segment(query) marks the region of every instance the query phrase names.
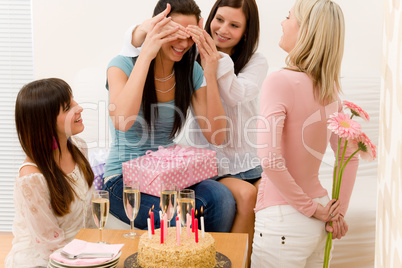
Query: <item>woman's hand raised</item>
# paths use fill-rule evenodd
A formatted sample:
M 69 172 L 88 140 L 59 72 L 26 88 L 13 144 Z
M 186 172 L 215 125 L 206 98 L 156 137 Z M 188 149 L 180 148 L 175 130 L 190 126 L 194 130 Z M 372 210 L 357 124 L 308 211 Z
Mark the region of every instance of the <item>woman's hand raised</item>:
M 167 4 L 167 8 L 162 12 L 150 19 L 146 20 L 134 30 L 132 38 L 132 44 L 136 47 L 141 47 L 139 46 L 147 47 L 146 52 L 153 59 L 163 44 L 169 42 L 179 39 L 186 39 L 190 37 L 186 32 L 186 28 L 179 24 L 172 21 L 170 17 L 166 17 L 169 13 L 171 8 L 170 4 Z
M 177 40 L 179 35 L 174 33 L 179 32 L 180 26 L 170 27 L 165 27 L 168 23 L 172 22 L 170 17 L 166 18 L 166 17 L 161 19 L 158 23 L 155 24 L 151 30 L 146 36 L 140 55 L 148 56 L 151 59 L 155 58 L 163 44 Z
M 193 40 L 197 45 L 201 60 L 201 64 L 204 70 L 204 72 L 207 76 L 208 73 L 212 75 L 216 75 L 217 65 L 218 67 L 218 62 L 221 57 L 212 38 L 206 31 L 202 29 L 203 19 L 201 19 L 198 26 L 190 25 L 187 27 L 187 31 L 191 36 Z
M 149 19 L 145 20 L 142 24 L 138 26 L 135 30 L 136 31 L 142 32 L 145 36 L 155 27 L 155 25 L 163 19 L 167 17 L 167 15 L 170 13 L 171 7 L 168 3 L 166 9 L 157 15 Z M 134 46 L 138 47 L 141 46 L 144 40 L 140 40 L 142 41 L 141 44 L 137 45 Z M 133 42 L 138 40 L 132 40 Z

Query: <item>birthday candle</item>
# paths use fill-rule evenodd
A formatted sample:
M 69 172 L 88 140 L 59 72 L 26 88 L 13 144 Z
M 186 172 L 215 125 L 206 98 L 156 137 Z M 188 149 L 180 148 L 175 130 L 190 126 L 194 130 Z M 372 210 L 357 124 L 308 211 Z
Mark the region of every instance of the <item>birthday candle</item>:
M 203 211 L 203 207 L 201 207 L 201 216 L 200 218 L 201 222 L 201 226 L 202 238 L 205 238 L 205 229 L 204 222 Z
M 191 211 L 191 218 L 192 232 L 195 232 L 194 219 L 194 208 L 192 208 Z
M 159 212 L 159 216 L 160 220 L 162 219 L 163 215 L 161 209 Z
M 204 222 L 204 218 L 202 215 L 200 219 L 201 221 L 201 226 L 202 238 L 205 238 L 205 229 Z
M 151 228 L 151 232 L 153 236 L 155 234 L 154 227 L 154 214 L 151 210 L 150 215 Z
M 148 235 L 149 239 L 152 239 L 151 226 L 151 221 L 149 217 L 147 220 L 148 231 Z
M 198 219 L 194 219 L 195 231 L 195 242 L 198 243 Z
M 160 226 L 161 230 L 161 233 L 160 231 L 161 237 L 160 235 L 161 240 L 161 244 L 165 243 L 164 242 L 164 222 L 162 218 L 161 219 L 160 223 L 161 227 Z
M 180 235 L 181 233 L 181 214 L 179 208 L 179 206 L 177 206 L 177 216 L 179 221 L 180 229 Z
M 186 216 L 187 228 L 187 233 L 189 239 L 190 237 L 190 222 L 191 218 L 189 214 L 187 212 Z
M 180 217 L 180 210 L 178 205 L 177 207 L 177 211 L 176 215 L 179 217 Z M 180 219 L 181 218 L 179 218 L 179 219 Z
M 176 235 L 177 245 L 181 246 L 180 245 L 180 232 L 181 228 L 179 218 L 177 215 L 176 220 Z
M 168 225 L 168 221 L 167 214 L 165 213 L 163 218 L 164 220 L 165 227 L 164 225 L 165 229 L 164 234 L 165 238 L 164 236 L 165 240 L 168 233 L 168 229 L 167 227 Z

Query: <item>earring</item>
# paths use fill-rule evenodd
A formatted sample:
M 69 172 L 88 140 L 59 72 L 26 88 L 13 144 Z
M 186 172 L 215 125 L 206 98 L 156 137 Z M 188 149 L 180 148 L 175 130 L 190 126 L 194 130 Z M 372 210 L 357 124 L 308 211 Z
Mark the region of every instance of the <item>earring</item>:
M 52 149 L 55 150 L 59 147 L 58 146 L 56 138 L 53 136 L 53 140 Z

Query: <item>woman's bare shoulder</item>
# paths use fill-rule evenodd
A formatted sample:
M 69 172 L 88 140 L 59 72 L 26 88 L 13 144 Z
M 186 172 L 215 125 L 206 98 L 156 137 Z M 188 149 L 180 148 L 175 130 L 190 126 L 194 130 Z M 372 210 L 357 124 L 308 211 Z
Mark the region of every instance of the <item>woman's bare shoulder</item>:
M 19 170 L 19 178 L 33 174 L 37 174 L 37 173 L 41 174 L 41 173 L 38 167 L 33 162 L 30 158 L 26 158 L 24 162 Z

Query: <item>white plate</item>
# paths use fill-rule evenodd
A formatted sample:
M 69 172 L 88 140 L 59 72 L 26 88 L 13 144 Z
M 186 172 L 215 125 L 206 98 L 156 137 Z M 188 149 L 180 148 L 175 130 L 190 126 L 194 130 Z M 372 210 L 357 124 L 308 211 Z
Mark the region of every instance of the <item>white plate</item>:
M 84 265 L 73 265 L 59 262 L 55 260 L 51 259 L 49 259 L 49 265 L 52 265 L 52 267 L 57 268 L 64 268 L 68 267 L 68 268 L 72 267 L 89 268 L 91 267 L 104 268 L 112 267 L 117 264 L 121 255 L 121 251 L 119 251 L 119 252 L 115 257 L 110 260 L 100 264 Z M 55 252 L 61 251 L 63 249 L 60 249 Z
M 48 267 L 53 268 L 62 268 L 79 267 L 84 268 L 88 267 L 105 268 L 109 268 L 116 267 L 119 261 L 119 259 L 117 259 L 112 262 L 105 263 L 101 264 L 97 264 L 100 266 L 82 266 L 72 265 L 65 264 L 61 265 L 57 263 L 52 260 L 48 263 Z
M 107 264 L 103 266 L 104 265 L 100 264 L 102 266 L 97 266 L 97 268 L 110 268 L 117 267 L 118 262 L 118 258 L 117 261 L 112 263 Z M 50 268 L 63 268 L 72 267 L 70 266 L 61 266 L 57 264 L 50 262 L 49 262 L 47 267 Z M 82 267 L 86 267 L 84 266 L 79 266 Z
M 105 263 L 88 266 L 82 265 L 72 265 L 56 263 L 56 262 L 52 260 L 49 262 L 49 266 L 53 268 L 71 268 L 76 267 L 85 268 L 89 267 L 104 268 L 108 268 L 117 266 L 119 259 L 117 259 L 112 262 Z

